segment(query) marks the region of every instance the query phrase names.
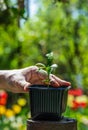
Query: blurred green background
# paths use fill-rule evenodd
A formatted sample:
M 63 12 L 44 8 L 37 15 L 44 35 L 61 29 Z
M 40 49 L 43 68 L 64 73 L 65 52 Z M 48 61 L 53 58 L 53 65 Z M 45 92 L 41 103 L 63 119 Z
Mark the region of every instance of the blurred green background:
M 55 73 L 55 74 L 61 78 L 71 82 L 72 86 L 72 88 L 82 88 L 86 95 L 87 94 L 88 84 L 88 1 L 80 0 L 69 0 L 65 3 L 60 1 L 55 3 L 51 0 L 34 0 L 34 2 L 34 4 L 31 4 L 33 0 L 1 0 L 0 3 L 0 68 L 1 70 L 8 69 L 14 69 L 21 68 L 29 66 L 34 65 L 39 62 L 46 63 L 46 61 L 45 57 L 46 53 L 53 52 L 54 54 L 54 63 L 58 64 L 58 67 Z M 9 94 L 8 99 L 9 97 L 12 101 L 11 103 L 15 103 L 18 98 L 19 97 L 23 97 L 27 99 L 28 101 L 28 94 L 14 94 L 13 98 L 13 94 L 8 92 Z M 37 8 L 35 12 L 31 9 L 35 7 L 34 6 L 35 3 L 37 5 L 36 8 Z M 29 110 L 29 104 L 24 108 Z M 7 106 L 11 106 L 9 99 Z M 6 130 L 4 128 L 4 126 L 2 130 Z

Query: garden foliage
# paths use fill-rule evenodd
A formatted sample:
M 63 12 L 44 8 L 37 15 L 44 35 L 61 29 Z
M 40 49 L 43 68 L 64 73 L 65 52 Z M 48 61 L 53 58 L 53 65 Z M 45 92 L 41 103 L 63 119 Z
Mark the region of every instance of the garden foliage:
M 88 82 L 88 48 L 88 10 L 88 1 L 80 0 L 67 0 L 70 2 L 66 3 L 58 2 L 54 4 L 52 1 L 48 0 L 49 1 L 43 0 L 42 1 L 38 0 L 37 2 L 39 5 L 39 7 L 37 11 L 35 16 L 29 18 L 25 17 L 26 12 L 23 6 L 17 5 L 17 2 L 19 3 L 19 0 L 15 2 L 14 5 L 12 0 L 1 0 L 0 3 L 0 69 L 12 69 L 26 67 L 31 65 L 35 65 L 36 63 L 40 62 L 45 64 L 46 60 L 45 59 L 45 55 L 50 52 L 54 52 L 54 64 L 55 62 L 58 66 L 58 67 L 56 71 L 56 75 L 62 78 L 71 82 L 73 88 L 77 88 L 80 87 L 87 90 Z M 87 108 L 88 110 L 87 105 L 85 109 L 84 107 L 80 113 L 84 110 L 84 113 L 88 113 Z M 80 115 L 77 110 L 79 110 L 78 107 L 75 111 L 80 117 Z M 85 104 L 81 104 L 81 107 L 85 106 Z M 71 116 L 73 115 L 74 111 L 73 112 L 72 110 Z M 79 105 L 76 102 L 75 105 Z M 87 123 L 84 125 L 88 125 L 88 121 Z M 9 95 L 12 96 L 11 92 Z M 20 8 L 20 13 L 19 11 Z M 25 21 L 24 23 L 22 22 Z

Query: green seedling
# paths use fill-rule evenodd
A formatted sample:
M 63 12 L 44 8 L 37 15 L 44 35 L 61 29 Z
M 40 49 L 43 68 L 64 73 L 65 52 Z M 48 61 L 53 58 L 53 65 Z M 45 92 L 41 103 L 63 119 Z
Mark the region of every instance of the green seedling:
M 52 64 L 54 56 L 53 57 L 53 52 L 49 52 L 51 53 L 46 54 L 47 64 L 46 65 L 42 63 L 38 63 L 35 65 L 39 67 L 39 71 L 44 72 L 41 70 L 45 70 L 46 71 L 48 76 L 46 80 L 43 81 L 46 82 L 48 85 L 50 82 L 50 74 L 52 74 L 54 70 L 58 67 L 57 64 Z

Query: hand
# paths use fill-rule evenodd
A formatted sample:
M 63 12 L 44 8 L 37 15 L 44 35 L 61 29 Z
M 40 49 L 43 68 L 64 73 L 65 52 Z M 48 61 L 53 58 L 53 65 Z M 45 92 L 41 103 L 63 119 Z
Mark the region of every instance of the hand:
M 6 89 L 12 92 L 17 93 L 21 93 L 28 92 L 28 87 L 32 86 L 30 85 L 37 85 L 35 84 L 44 85 L 48 84 L 44 81 L 46 80 L 48 76 L 47 77 L 47 72 L 43 70 L 41 71 L 40 69 L 40 72 L 37 66 L 30 66 L 32 67 L 28 67 L 23 69 L 13 70 L 11 70 L 7 72 L 5 77 L 6 83 L 5 89 Z M 71 85 L 71 83 L 66 81 L 62 80 L 54 75 L 52 73 L 50 76 L 50 85 L 52 85 L 54 87 L 59 87 L 64 85 L 67 86 Z

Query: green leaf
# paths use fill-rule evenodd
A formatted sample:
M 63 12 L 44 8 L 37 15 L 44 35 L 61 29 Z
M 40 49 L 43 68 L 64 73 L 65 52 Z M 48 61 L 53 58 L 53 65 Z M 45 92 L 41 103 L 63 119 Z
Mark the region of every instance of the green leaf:
M 40 68 L 45 68 L 46 66 L 42 63 L 37 63 L 36 66 Z

